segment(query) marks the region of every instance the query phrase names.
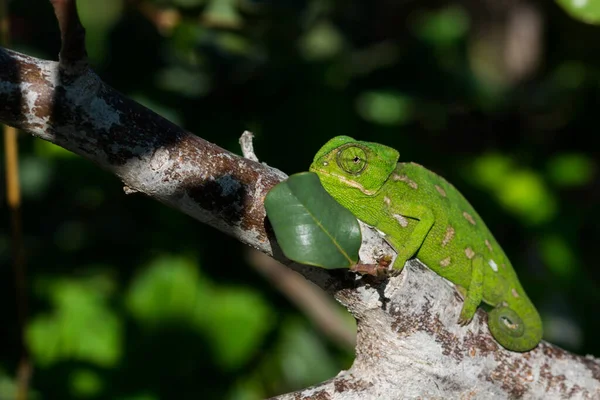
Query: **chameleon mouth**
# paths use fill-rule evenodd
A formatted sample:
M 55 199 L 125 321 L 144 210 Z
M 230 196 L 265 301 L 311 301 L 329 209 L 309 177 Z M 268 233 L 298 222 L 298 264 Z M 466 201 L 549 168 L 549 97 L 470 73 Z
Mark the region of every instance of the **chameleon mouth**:
M 375 195 L 379 190 L 369 190 L 356 181 L 350 180 L 346 177 L 332 172 L 322 170 L 311 165 L 309 171 L 317 173 L 319 175 L 323 175 L 332 178 L 341 182 L 346 185 L 357 189 L 364 194 L 370 196 Z

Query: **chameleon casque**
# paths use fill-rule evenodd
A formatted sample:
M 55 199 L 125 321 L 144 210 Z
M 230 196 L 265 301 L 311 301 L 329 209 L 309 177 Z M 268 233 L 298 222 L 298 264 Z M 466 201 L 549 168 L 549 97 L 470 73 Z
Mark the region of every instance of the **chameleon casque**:
M 470 322 L 482 301 L 494 307 L 489 314 L 488 325 L 493 337 L 504 347 L 513 351 L 527 351 L 537 346 L 542 337 L 542 323 L 539 315 L 523 289 L 509 260 L 479 215 L 457 189 L 442 177 L 415 163 L 398 163 L 399 153 L 395 149 L 376 143 L 358 141 L 346 136 L 338 136 L 326 143 L 316 154 L 310 170 L 318 175 L 323 186 L 334 199 L 353 213 L 357 218 L 381 231 L 398 254 L 393 266 L 400 271 L 408 259 L 416 257 L 434 271 L 455 284 L 465 298 L 458 323 L 464 325 Z

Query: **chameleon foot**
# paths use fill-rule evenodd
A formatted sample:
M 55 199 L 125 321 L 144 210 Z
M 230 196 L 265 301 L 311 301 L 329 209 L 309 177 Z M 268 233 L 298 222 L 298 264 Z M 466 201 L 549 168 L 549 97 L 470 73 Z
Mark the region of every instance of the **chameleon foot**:
M 461 326 L 465 326 L 467 325 L 472 321 L 473 317 L 472 315 L 470 318 L 464 317 L 461 315 L 458 320 L 457 323 Z
M 349 268 L 351 271 L 363 275 L 368 275 L 373 276 L 377 278 L 384 278 L 388 276 L 389 270 L 389 264 L 387 265 L 379 263 L 377 264 L 365 264 L 359 263 Z

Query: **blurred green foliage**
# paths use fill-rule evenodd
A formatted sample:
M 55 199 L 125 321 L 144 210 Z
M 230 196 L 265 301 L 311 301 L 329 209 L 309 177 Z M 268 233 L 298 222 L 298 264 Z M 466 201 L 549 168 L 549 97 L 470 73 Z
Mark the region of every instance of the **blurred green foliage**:
M 596 24 L 600 23 L 600 3 L 596 1 L 592 0 L 556 0 L 560 5 L 575 18 L 588 23 Z
M 257 351 L 265 335 L 272 327 L 274 320 L 273 312 L 257 292 L 244 287 L 214 287 L 199 276 L 197 264 L 184 259 L 164 258 L 157 258 L 141 275 L 136 278 L 131 289 L 126 295 L 126 302 L 129 310 L 135 319 L 146 325 L 153 325 L 155 330 L 170 323 L 178 324 L 187 329 L 194 329 L 205 336 L 207 341 L 212 342 L 214 357 L 222 368 L 240 368 Z
M 63 359 L 86 361 L 104 367 L 112 367 L 118 362 L 122 352 L 122 329 L 121 322 L 113 312 L 106 305 L 107 297 L 111 284 L 102 278 L 76 281 L 53 279 L 48 282 L 41 282 L 37 285 L 42 287 L 39 292 L 47 292 L 52 313 L 41 313 L 32 318 L 28 326 L 27 337 L 29 348 L 38 363 L 43 367 L 54 364 Z
M 513 160 L 507 156 L 496 154 L 483 154 L 471 165 L 468 173 L 472 173 L 471 178 L 478 184 L 495 195 L 497 201 L 509 211 L 518 216 L 523 223 L 541 224 L 546 223 L 554 218 L 556 214 L 555 198 L 548 188 L 542 176 L 537 172 L 514 165 Z
M 260 159 L 289 173 L 307 170 L 315 152 L 331 137 L 342 134 L 397 147 L 403 161 L 416 161 L 448 178 L 475 206 L 513 261 L 522 282 L 544 318 L 546 339 L 579 353 L 600 354 L 598 309 L 600 273 L 594 248 L 600 239 L 600 181 L 598 176 L 597 111 L 600 78 L 600 28 L 588 23 L 598 21 L 597 2 L 580 0 L 549 2 L 501 2 L 489 10 L 484 2 L 439 1 L 411 2 L 312 0 L 78 0 L 87 35 L 88 53 L 97 73 L 113 87 L 202 137 L 238 153 L 238 136 L 247 128 L 256 133 L 255 148 Z M 304 387 L 334 376 L 352 363 L 352 351 L 325 335 L 247 262 L 246 249 L 236 241 L 140 195 L 124 196 L 118 180 L 79 157 L 23 134 L 21 141 L 21 173 L 30 306 L 27 339 L 36 369 L 31 383 L 34 399 L 258 399 Z M 16 309 L 7 208 L 0 207 L 0 299 L 2 306 L 0 369 L 0 399 L 14 396 L 14 376 L 19 357 Z M 49 1 L 10 1 L 13 49 L 35 56 L 56 60 L 61 39 Z

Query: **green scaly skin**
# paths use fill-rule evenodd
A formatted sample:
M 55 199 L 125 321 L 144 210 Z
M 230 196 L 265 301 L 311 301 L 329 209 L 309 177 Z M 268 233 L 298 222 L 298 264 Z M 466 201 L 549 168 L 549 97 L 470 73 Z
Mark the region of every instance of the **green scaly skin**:
M 464 325 L 471 321 L 478 306 L 482 301 L 494 307 L 489 315 L 488 326 L 495 339 L 504 347 L 513 351 L 528 351 L 537 346 L 542 337 L 542 324 L 538 313 L 523 289 L 509 260 L 481 218 L 459 191 L 443 178 L 415 163 L 397 163 L 400 153 L 389 147 L 375 143 L 356 141 L 350 137 L 338 136 L 324 145 L 315 156 L 309 171 L 317 173 L 325 189 L 341 204 L 348 209 L 359 219 L 385 233 L 388 241 L 398 253 L 394 268 L 401 269 L 409 258 L 416 257 L 437 273 L 457 285 L 465 297 L 458 323 Z

